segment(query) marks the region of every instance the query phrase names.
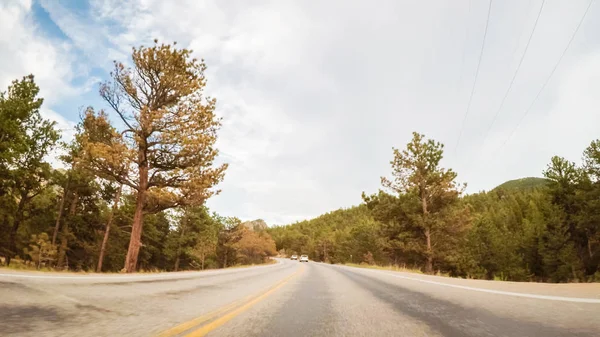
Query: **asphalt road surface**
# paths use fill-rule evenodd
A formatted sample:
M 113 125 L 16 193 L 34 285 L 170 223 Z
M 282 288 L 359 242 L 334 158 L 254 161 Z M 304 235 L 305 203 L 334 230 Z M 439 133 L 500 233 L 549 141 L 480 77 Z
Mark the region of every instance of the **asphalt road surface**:
M 136 275 L 85 275 L 0 272 L 0 336 L 287 336 L 547 336 L 600 336 L 600 284 L 579 284 L 557 285 L 466 280 L 329 265 L 314 262 L 302 263 L 285 259 L 271 265 L 214 271 Z

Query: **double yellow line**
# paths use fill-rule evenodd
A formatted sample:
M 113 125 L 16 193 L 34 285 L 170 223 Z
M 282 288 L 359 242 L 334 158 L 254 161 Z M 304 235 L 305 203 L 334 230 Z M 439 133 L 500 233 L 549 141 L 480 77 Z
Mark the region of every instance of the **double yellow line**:
M 273 286 L 258 294 L 249 296 L 237 301 L 235 301 L 223 307 L 176 326 L 159 334 L 158 337 L 173 337 L 197 327 L 198 328 L 184 335 L 187 337 L 195 337 L 204 336 L 250 308 L 264 299 L 282 287 L 293 278 L 298 275 L 304 270 L 304 265 L 291 275 L 282 280 Z

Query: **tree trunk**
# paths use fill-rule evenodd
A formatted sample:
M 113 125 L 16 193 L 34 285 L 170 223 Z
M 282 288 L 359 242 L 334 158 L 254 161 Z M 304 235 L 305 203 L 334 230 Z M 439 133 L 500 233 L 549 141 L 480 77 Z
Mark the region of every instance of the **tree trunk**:
M 121 196 L 123 185 L 121 184 L 118 189 L 115 196 L 111 212 L 109 213 L 105 229 L 104 237 L 102 242 L 96 272 L 100 273 L 102 270 L 103 261 L 106 250 L 108 240 L 111 226 L 112 226 L 113 219 L 115 214 L 118 209 L 118 206 Z
M 177 272 L 179 268 L 180 260 L 180 258 L 178 254 L 175 261 L 174 270 L 174 272 Z
M 433 258 L 431 242 L 431 236 L 430 229 L 426 227 L 425 232 L 426 239 L 427 245 L 427 252 L 426 269 L 426 273 L 431 274 L 433 271 L 433 265 L 432 267 Z
M 22 223 L 23 217 L 24 209 L 27 202 L 27 197 L 22 195 L 18 205 L 17 209 L 11 230 L 9 236 L 9 251 L 6 256 L 6 265 L 9 265 L 13 255 L 16 255 L 16 237 L 21 221 Z
M 179 268 L 181 251 L 181 242 L 183 239 L 185 231 L 185 226 L 182 226 L 182 230 L 181 233 L 180 238 L 178 241 L 176 252 L 176 258 L 175 262 L 174 271 L 177 272 Z
M 141 239 L 143 223 L 145 201 L 148 185 L 148 165 L 142 150 L 140 150 L 140 155 L 139 173 L 140 180 L 139 183 L 139 188 L 137 192 L 136 205 L 129 245 L 124 268 L 127 273 L 135 272 L 137 268 L 137 262 L 141 244 Z
M 70 177 L 67 181 L 63 191 L 63 194 L 59 204 L 59 207 L 55 224 L 55 226 L 52 238 L 52 245 L 55 245 L 58 233 L 60 227 L 60 223 L 64 207 L 64 205 L 67 194 L 69 187 Z
M 205 253 L 203 252 L 201 255 L 201 270 L 204 270 L 205 257 Z
M 425 270 L 426 268 L 426 273 L 430 274 L 433 272 L 433 268 L 432 264 L 433 260 L 433 254 L 431 242 L 431 230 L 429 226 L 428 216 L 429 212 L 428 213 L 427 196 L 426 189 L 421 185 L 421 197 L 423 217 L 423 224 L 425 228 L 424 232 L 426 239 L 426 263 Z
M 587 241 L 587 245 L 588 253 L 590 259 L 593 258 L 594 254 L 594 253 L 592 249 L 592 241 L 589 234 L 586 234 Z
M 61 238 L 61 245 L 59 251 L 57 265 L 59 269 L 63 268 L 65 264 L 65 259 L 66 253 L 68 249 L 68 241 L 69 231 L 68 220 L 63 226 Z M 77 204 L 79 196 L 76 190 L 73 195 L 70 206 L 69 211 L 69 222 L 73 218 L 76 212 Z
M 5 228 L 9 228 L 8 215 L 5 213 L 3 216 L 3 227 Z M 8 255 L 10 255 L 6 249 L 3 256 L 5 257 L 5 263 L 8 259 Z
M 228 247 L 227 249 L 226 247 L 224 258 L 223 268 L 227 268 L 227 262 L 229 251 Z

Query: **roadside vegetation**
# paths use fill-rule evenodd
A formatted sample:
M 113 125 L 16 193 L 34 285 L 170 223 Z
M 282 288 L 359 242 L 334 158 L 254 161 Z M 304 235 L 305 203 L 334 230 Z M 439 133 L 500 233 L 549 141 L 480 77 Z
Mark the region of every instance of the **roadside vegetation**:
M 600 140 L 592 141 L 583 152 L 583 164 L 579 166 L 560 157 L 551 158 L 543 177 L 512 180 L 490 191 L 466 195 L 453 170 L 442 167 L 443 145 L 416 132 L 405 147 L 393 150 L 390 176 L 381 178 L 383 189 L 373 194 L 363 193 L 361 205 L 330 212 L 314 219 L 271 228 L 259 220 L 243 224 L 238 218 L 218 215 L 206 208 L 206 200 L 220 192 L 216 187 L 223 179 L 228 165 L 217 163 L 218 150 L 215 146 L 221 122 L 215 115 L 216 99 L 205 96 L 205 62 L 192 58 L 189 50 L 157 43 L 150 47 L 133 48 L 130 66 L 116 62 L 109 80 L 101 84 L 99 92 L 109 110 L 83 109 L 72 140 L 64 144 L 55 123 L 41 117 L 42 101 L 33 74 L 14 81 L 0 96 L 0 259 L 1 265 L 46 270 L 116 272 L 197 270 L 264 263 L 276 254 L 308 254 L 312 260 L 406 269 L 462 277 L 522 281 L 566 282 L 600 282 Z
M 384 270 L 400 272 L 403 272 L 419 274 L 423 274 L 423 271 L 419 269 L 412 269 L 400 266 L 394 265 L 389 265 L 385 266 L 365 263 L 366 262 L 361 262 L 360 264 L 354 263 L 344 263 L 344 265 L 351 267 L 364 268 L 371 269 Z
M 109 108 L 107 112 L 89 107 L 83 110 L 73 139 L 67 143 L 61 142 L 61 132 L 54 122 L 43 118 L 40 112 L 43 102 L 33 74 L 14 81 L 0 97 L 0 265 L 26 269 L 113 272 L 198 270 L 269 262 L 268 257 L 276 254 L 274 243 L 264 226 L 246 225 L 234 217 L 222 217 L 205 207 L 206 200 L 219 192 L 215 187 L 223 180 L 227 165 L 214 163 L 218 153 L 215 145 L 221 121 L 215 115 L 216 100 L 204 94 L 206 64 L 191 57 L 191 51 L 155 42 L 154 46 L 133 48 L 130 66 L 116 62 L 110 79 L 100 86 L 100 94 Z M 59 153 L 60 163 L 48 160 Z
M 443 145 L 414 132 L 412 141 L 402 149 L 393 149 L 391 176 L 381 178 L 383 189 L 374 194 L 363 193 L 363 203 L 357 206 L 333 211 L 313 219 L 268 229 L 278 248 L 284 254 L 308 254 L 312 260 L 389 269 L 414 271 L 458 277 L 494 280 L 551 282 L 600 282 L 600 140 L 593 141 L 583 152 L 583 164 L 579 166 L 560 157 L 553 157 L 543 172 L 544 178 L 529 178 L 510 181 L 490 191 L 467 195 L 463 194 L 464 186 L 457 183 L 457 174 L 450 169 L 441 168 Z

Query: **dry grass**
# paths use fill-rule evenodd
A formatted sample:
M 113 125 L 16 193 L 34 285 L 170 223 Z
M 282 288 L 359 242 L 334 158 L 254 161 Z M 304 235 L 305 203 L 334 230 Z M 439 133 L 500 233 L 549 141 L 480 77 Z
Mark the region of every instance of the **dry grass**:
M 352 267 L 364 268 L 371 269 L 384 270 L 400 272 L 423 274 L 422 270 L 417 269 L 413 269 L 400 266 L 392 265 L 383 266 L 375 265 L 361 264 L 349 263 L 345 263 L 344 265 Z
M 38 270 L 33 262 L 27 262 L 17 258 L 14 259 L 11 259 L 11 263 L 9 266 L 5 266 L 3 260 L 2 263 L 3 263 L 0 269 L 19 270 L 35 271 L 39 271 L 48 272 L 55 271 L 54 269 L 47 267 L 44 266 L 39 269 Z
M 411 273 L 418 274 L 425 274 L 422 270 L 414 268 L 406 268 L 405 266 L 389 265 L 385 266 L 375 265 L 369 265 L 365 263 L 358 264 L 352 263 L 345 263 L 346 266 L 362 268 L 382 270 L 401 272 Z M 448 273 L 444 273 L 439 270 L 432 275 L 447 277 L 451 277 Z
M 43 266 L 39 269 L 37 269 L 34 263 L 25 261 L 18 258 L 13 258 L 9 266 L 5 266 L 2 260 L 0 266 L 0 270 L 4 269 L 20 271 L 33 271 L 44 272 L 67 273 L 87 274 L 91 273 L 95 273 L 95 271 L 86 271 L 82 270 L 78 271 L 68 270 L 61 270 Z M 273 264 L 277 263 L 277 261 L 273 259 L 269 259 L 263 263 L 257 264 L 238 265 L 230 266 L 224 269 L 241 268 L 245 268 L 255 266 Z M 169 273 L 169 271 L 154 269 L 147 270 L 145 269 L 139 269 L 136 274 L 148 274 Z M 121 274 L 124 272 L 102 272 L 102 274 Z M 186 270 L 181 272 L 196 272 L 201 270 Z M 207 270 L 214 270 L 218 268 L 213 268 L 211 269 L 204 269 Z

